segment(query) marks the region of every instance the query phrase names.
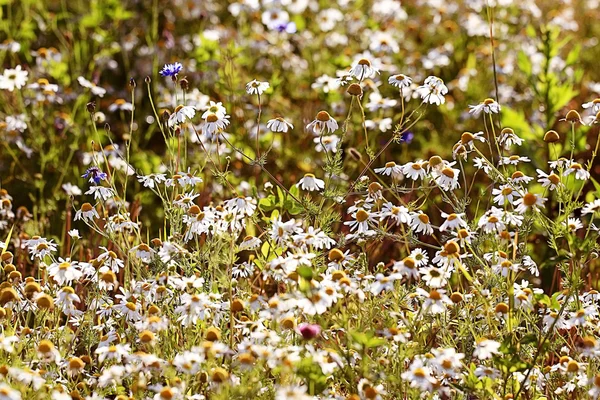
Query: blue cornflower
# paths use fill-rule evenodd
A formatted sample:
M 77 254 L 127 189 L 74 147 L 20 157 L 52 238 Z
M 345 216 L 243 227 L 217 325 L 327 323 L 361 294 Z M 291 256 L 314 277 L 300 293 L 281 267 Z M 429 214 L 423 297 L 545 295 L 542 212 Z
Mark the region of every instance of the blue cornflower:
M 169 76 L 173 77 L 177 76 L 178 73 L 181 72 L 183 67 L 181 63 L 177 62 L 173 64 L 165 64 L 163 68 L 159 73 L 164 77 L 168 77 Z
M 401 136 L 400 141 L 406 143 L 411 143 L 414 137 L 414 133 L 410 131 L 405 131 Z
M 101 171 L 98 167 L 94 166 L 89 168 L 88 168 L 85 173 L 82 177 L 88 179 L 89 177 L 89 181 L 90 183 L 94 183 L 97 185 L 103 180 L 107 180 L 107 174 Z

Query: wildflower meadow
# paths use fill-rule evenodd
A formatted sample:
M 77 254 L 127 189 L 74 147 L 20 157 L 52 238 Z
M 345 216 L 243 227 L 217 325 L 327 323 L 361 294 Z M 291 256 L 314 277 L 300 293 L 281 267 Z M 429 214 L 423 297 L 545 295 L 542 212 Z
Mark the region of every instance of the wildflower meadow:
M 203 399 L 299 400 L 514 399 L 599 399 L 600 393 L 600 163 L 598 159 L 600 120 L 600 0 L 3 0 L 0 11 L 0 400 Z

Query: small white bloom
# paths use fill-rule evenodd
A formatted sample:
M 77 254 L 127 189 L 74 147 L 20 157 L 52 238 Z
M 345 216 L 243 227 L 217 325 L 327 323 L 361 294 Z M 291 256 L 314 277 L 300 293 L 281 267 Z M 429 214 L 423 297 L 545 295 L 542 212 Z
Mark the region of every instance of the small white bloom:
M 501 108 L 499 104 L 494 100 L 489 98 L 480 103 L 477 105 L 469 105 L 469 113 L 477 117 L 483 112 L 487 114 L 498 114 Z
M 21 65 L 17 65 L 16 69 L 5 69 L 2 75 L 0 75 L 0 89 L 7 90 L 11 92 L 15 89 L 19 89 L 27 84 L 28 71 L 22 70 Z
M 390 76 L 388 80 L 388 83 L 393 86 L 401 89 L 404 88 L 409 88 L 412 84 L 412 79 L 409 77 L 405 75 L 401 74 L 397 74 L 397 75 Z
M 327 111 L 321 111 L 317 113 L 316 119 L 309 123 L 306 127 L 307 130 L 318 136 L 327 131 L 331 133 L 338 129 L 338 123 L 333 119 Z
M 445 103 L 444 95 L 447 94 L 448 90 L 444 83 L 442 79 L 434 76 L 429 76 L 425 81 L 423 85 L 418 87 L 416 91 L 421 97 L 424 103 L 434 104 L 439 105 Z
M 98 86 L 94 83 L 89 81 L 83 77 L 81 76 L 77 78 L 77 80 L 82 87 L 88 88 L 91 90 L 92 94 L 102 97 L 106 94 L 106 89 L 103 88 Z
M 495 354 L 499 354 L 500 343 L 492 340 L 487 339 L 483 339 L 478 342 L 473 355 L 478 358 L 482 360 L 491 358 Z
M 277 117 L 277 118 L 267 121 L 267 123 L 266 127 L 272 131 L 273 132 L 280 132 L 287 133 L 289 129 L 293 129 L 293 125 L 282 118 L 281 117 Z
M 582 104 L 582 106 L 585 110 L 586 109 L 590 108 L 593 113 L 595 114 L 599 112 L 600 112 L 600 98 L 597 98 L 592 101 L 587 103 Z
M 376 74 L 379 74 L 379 71 L 372 66 L 370 61 L 366 58 L 362 58 L 356 61 L 355 61 L 349 72 L 353 76 L 360 80 L 367 79 L 372 77 Z
M 301 189 L 311 191 L 319 191 L 324 189 L 324 181 L 315 177 L 313 174 L 307 173 L 297 184 Z
M 251 95 L 255 94 L 260 95 L 262 95 L 270 86 L 271 85 L 267 82 L 263 82 L 255 80 L 252 80 L 252 81 L 246 84 L 246 92 Z
M 187 120 L 191 120 L 195 115 L 196 111 L 194 107 L 188 106 L 179 105 L 170 116 L 168 120 L 168 126 L 171 127 L 184 123 Z

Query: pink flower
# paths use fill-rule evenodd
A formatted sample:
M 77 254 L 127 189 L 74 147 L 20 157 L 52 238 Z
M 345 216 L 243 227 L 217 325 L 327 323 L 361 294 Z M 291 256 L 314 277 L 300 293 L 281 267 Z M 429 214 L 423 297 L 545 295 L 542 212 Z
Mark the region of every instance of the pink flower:
M 303 336 L 304 339 L 308 340 L 312 339 L 316 337 L 320 334 L 321 330 L 321 328 L 319 325 L 315 324 L 301 323 L 303 324 L 298 325 L 297 329 L 299 333 Z

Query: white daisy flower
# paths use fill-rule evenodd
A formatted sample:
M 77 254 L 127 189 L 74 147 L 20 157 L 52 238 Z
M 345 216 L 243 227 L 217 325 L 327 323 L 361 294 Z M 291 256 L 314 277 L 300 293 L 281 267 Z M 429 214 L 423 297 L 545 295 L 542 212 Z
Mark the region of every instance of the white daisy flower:
M 501 108 L 499 104 L 495 100 L 488 98 L 482 102 L 477 105 L 469 105 L 469 113 L 477 117 L 483 112 L 487 114 L 498 114 Z
M 544 204 L 547 199 L 533 193 L 527 192 L 523 197 L 518 199 L 514 204 L 516 208 L 515 211 L 520 214 L 524 214 L 527 210 L 532 209 L 537 211 L 539 207 L 544 207 Z
M 426 178 L 425 177 L 427 173 L 425 167 L 425 160 L 418 160 L 414 162 L 409 162 L 402 166 L 402 173 L 408 178 L 414 180 Z
M 383 206 L 380 216 L 381 220 L 386 218 L 390 218 L 394 224 L 406 223 L 410 223 L 412 218 L 410 214 L 409 209 L 403 206 L 395 206 L 390 202 L 386 202 Z
M 191 120 L 195 115 L 196 111 L 194 107 L 180 105 L 175 108 L 174 112 L 170 116 L 168 120 L 168 126 L 171 127 L 182 124 L 187 120 Z
M 27 84 L 28 71 L 22 69 L 21 65 L 17 65 L 16 69 L 5 69 L 0 77 L 0 89 L 7 90 L 11 92 L 15 89 L 20 89 Z
M 307 173 L 297 184 L 302 190 L 315 191 L 319 191 L 324 189 L 324 181 L 315 177 L 313 174 Z
M 477 345 L 473 354 L 476 357 L 482 360 L 489 359 L 495 354 L 499 354 L 500 343 L 492 340 L 487 339 L 483 339 L 478 341 Z
M 340 139 L 337 135 L 333 134 L 333 135 L 314 137 L 313 142 L 316 144 L 314 149 L 318 152 L 322 152 L 323 150 L 333 152 L 331 153 L 336 153 L 338 149 L 337 147 Z
M 583 228 L 583 225 L 579 218 L 575 218 L 569 217 L 566 222 L 563 222 L 562 225 L 566 227 L 569 231 L 574 233 L 578 230 Z
M 593 100 L 593 101 L 582 104 L 582 107 L 585 109 L 591 109 L 591 111 L 595 114 L 599 112 L 600 112 L 600 98 L 597 98 Z
M 535 169 L 538 174 L 538 178 L 537 182 L 541 183 L 543 188 L 547 188 L 551 191 L 555 190 L 557 187 L 561 187 L 563 185 L 560 181 L 560 176 L 556 174 L 552 170 L 548 175 L 543 171 L 539 169 Z
M 412 84 L 412 79 L 409 77 L 403 74 L 398 74 L 396 75 L 390 76 L 388 79 L 388 83 L 393 86 L 399 88 L 409 88 Z
M 392 161 L 393 162 L 387 162 L 384 167 L 374 169 L 375 173 L 380 174 L 386 176 L 391 176 L 396 179 L 397 179 L 403 176 L 402 171 L 403 167 L 401 165 L 397 165 L 396 163 Z
M 567 176 L 571 174 L 571 173 L 575 173 L 575 178 L 579 180 L 588 180 L 590 177 L 590 173 L 586 170 L 583 167 L 580 163 L 575 162 L 571 162 L 571 163 L 568 169 L 564 171 L 563 176 Z
M 126 99 L 119 98 L 114 101 L 108 108 L 109 112 L 122 111 L 133 111 L 133 105 L 125 100 Z
M 331 117 L 329 113 L 325 111 L 321 111 L 317 113 L 316 118 L 306 126 L 306 129 L 316 135 L 320 135 L 324 132 L 332 133 L 338 129 L 338 124 L 333 117 Z
M 226 128 L 230 123 L 229 119 L 229 115 L 224 115 L 221 117 L 217 114 L 213 113 L 209 113 L 206 117 L 202 126 L 202 133 L 206 135 L 212 135 L 216 133 L 220 132 Z
M 586 204 L 582 209 L 582 215 L 593 214 L 596 212 L 600 211 L 600 199 L 598 199 Z
M 444 95 L 447 94 L 448 90 L 444 83 L 442 79 L 434 76 L 429 76 L 425 81 L 423 85 L 418 87 L 416 91 L 421 97 L 424 103 L 440 105 L 445 103 Z
M 210 101 L 209 106 L 208 104 L 207 108 L 201 117 L 202 118 L 206 120 L 207 117 L 211 114 L 216 114 L 219 118 L 223 118 L 225 117 L 227 113 L 225 108 L 222 104 L 221 102 L 215 103 L 214 101 Z
M 246 92 L 250 95 L 256 94 L 258 95 L 262 95 L 270 86 L 269 82 L 264 82 L 258 81 L 254 79 L 246 84 Z
M 273 132 L 280 132 L 287 133 L 289 129 L 293 129 L 293 125 L 282 118 L 278 117 L 267 121 L 266 127 L 272 131 Z
M 98 95 L 96 96 L 103 97 L 106 93 L 106 89 L 103 88 L 98 86 L 94 83 L 88 80 L 81 76 L 77 78 L 77 80 L 81 86 L 90 89 L 93 95 Z
M 353 65 L 349 71 L 350 74 L 360 80 L 371 78 L 380 72 L 372 66 L 370 61 L 366 58 L 362 58 L 356 61 L 355 61 Z
M 457 214 L 454 213 L 448 214 L 444 212 L 441 212 L 441 216 L 445 219 L 444 223 L 439 227 L 439 231 L 442 232 L 448 229 L 455 230 L 461 227 L 468 227 L 467 223 L 463 219 L 465 213 Z
M 85 220 L 83 221 L 92 220 L 95 218 L 98 219 L 100 218 L 98 213 L 94 207 L 89 203 L 84 203 L 81 207 L 76 213 L 74 220 L 76 221 L 80 219 Z
M 413 229 L 415 233 L 423 232 L 423 234 L 429 235 L 433 234 L 433 227 L 431 226 L 429 217 L 421 211 L 417 212 L 411 212 L 411 216 L 412 218 L 410 224 L 411 229 Z

